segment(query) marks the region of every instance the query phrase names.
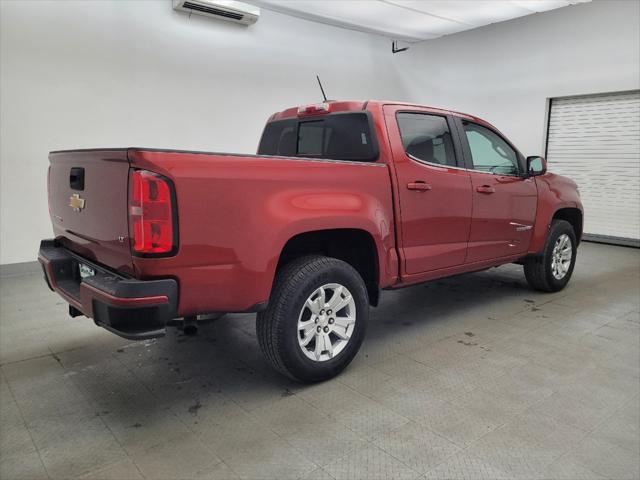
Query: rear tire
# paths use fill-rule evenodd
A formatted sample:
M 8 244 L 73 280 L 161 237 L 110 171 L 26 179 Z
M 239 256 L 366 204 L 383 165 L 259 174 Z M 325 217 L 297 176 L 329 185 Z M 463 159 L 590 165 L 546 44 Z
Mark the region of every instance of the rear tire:
M 338 375 L 355 357 L 364 338 L 369 314 L 369 300 L 364 282 L 358 272 L 347 263 L 334 258 L 319 256 L 305 256 L 292 261 L 278 272 L 267 309 L 256 316 L 256 327 L 259 344 L 266 358 L 277 371 L 295 380 L 306 383 L 323 381 Z
M 553 292 L 562 290 L 568 283 L 572 275 L 575 264 L 577 251 L 577 241 L 575 233 L 571 224 L 563 220 L 554 220 L 551 225 L 543 251 L 539 254 L 526 259 L 524 265 L 525 276 L 528 283 L 532 288 L 540 291 Z

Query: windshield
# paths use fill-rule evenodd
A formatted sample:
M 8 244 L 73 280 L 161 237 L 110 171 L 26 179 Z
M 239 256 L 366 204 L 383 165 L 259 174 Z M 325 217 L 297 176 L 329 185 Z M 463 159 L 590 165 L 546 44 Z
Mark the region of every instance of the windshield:
M 326 114 L 320 117 L 294 118 L 269 122 L 266 126 L 262 136 L 258 150 L 259 155 L 275 155 L 295 157 L 313 157 L 338 160 L 371 161 L 377 159 L 378 154 L 377 143 L 372 131 L 369 115 L 365 112 Z

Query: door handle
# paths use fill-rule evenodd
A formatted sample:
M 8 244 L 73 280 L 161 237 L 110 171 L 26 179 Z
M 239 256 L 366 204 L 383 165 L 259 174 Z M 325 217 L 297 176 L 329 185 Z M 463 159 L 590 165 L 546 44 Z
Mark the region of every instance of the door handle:
M 407 189 L 412 190 L 424 191 L 428 191 L 432 189 L 431 185 L 426 183 L 423 181 L 418 180 L 418 181 L 408 183 L 407 185 Z
M 490 194 L 495 193 L 495 188 L 489 185 L 481 185 L 483 186 L 478 186 L 476 189 L 477 192 L 485 194 Z

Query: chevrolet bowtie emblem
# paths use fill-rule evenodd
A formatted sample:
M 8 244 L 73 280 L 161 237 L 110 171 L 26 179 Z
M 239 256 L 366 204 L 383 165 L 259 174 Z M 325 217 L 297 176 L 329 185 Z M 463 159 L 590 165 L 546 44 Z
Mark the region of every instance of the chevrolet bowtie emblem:
M 70 201 L 69 205 L 75 212 L 79 212 L 84 208 L 85 204 L 85 200 L 81 198 L 80 198 L 79 194 L 74 194 L 70 197 Z

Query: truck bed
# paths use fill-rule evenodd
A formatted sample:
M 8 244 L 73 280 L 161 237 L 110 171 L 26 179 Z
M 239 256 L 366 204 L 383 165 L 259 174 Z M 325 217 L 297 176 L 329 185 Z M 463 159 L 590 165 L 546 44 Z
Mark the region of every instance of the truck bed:
M 179 288 L 178 316 L 213 311 L 252 311 L 267 301 L 279 255 L 286 243 L 299 233 L 314 229 L 363 229 L 388 246 L 394 245 L 394 229 L 389 172 L 385 164 L 338 160 L 142 148 L 111 148 L 56 151 L 50 154 L 51 168 L 49 190 L 56 241 L 73 252 L 117 273 L 138 279 L 175 278 Z M 178 243 L 175 255 L 158 258 L 138 256 L 132 253 L 127 217 L 128 180 L 129 170 L 148 170 L 167 177 L 174 184 L 176 200 Z M 84 168 L 84 190 L 74 190 L 70 183 L 71 168 Z M 380 247 L 382 279 L 394 274 L 396 266 L 386 264 L 387 254 Z M 82 211 L 75 211 L 69 206 L 70 198 L 77 193 L 85 202 Z

